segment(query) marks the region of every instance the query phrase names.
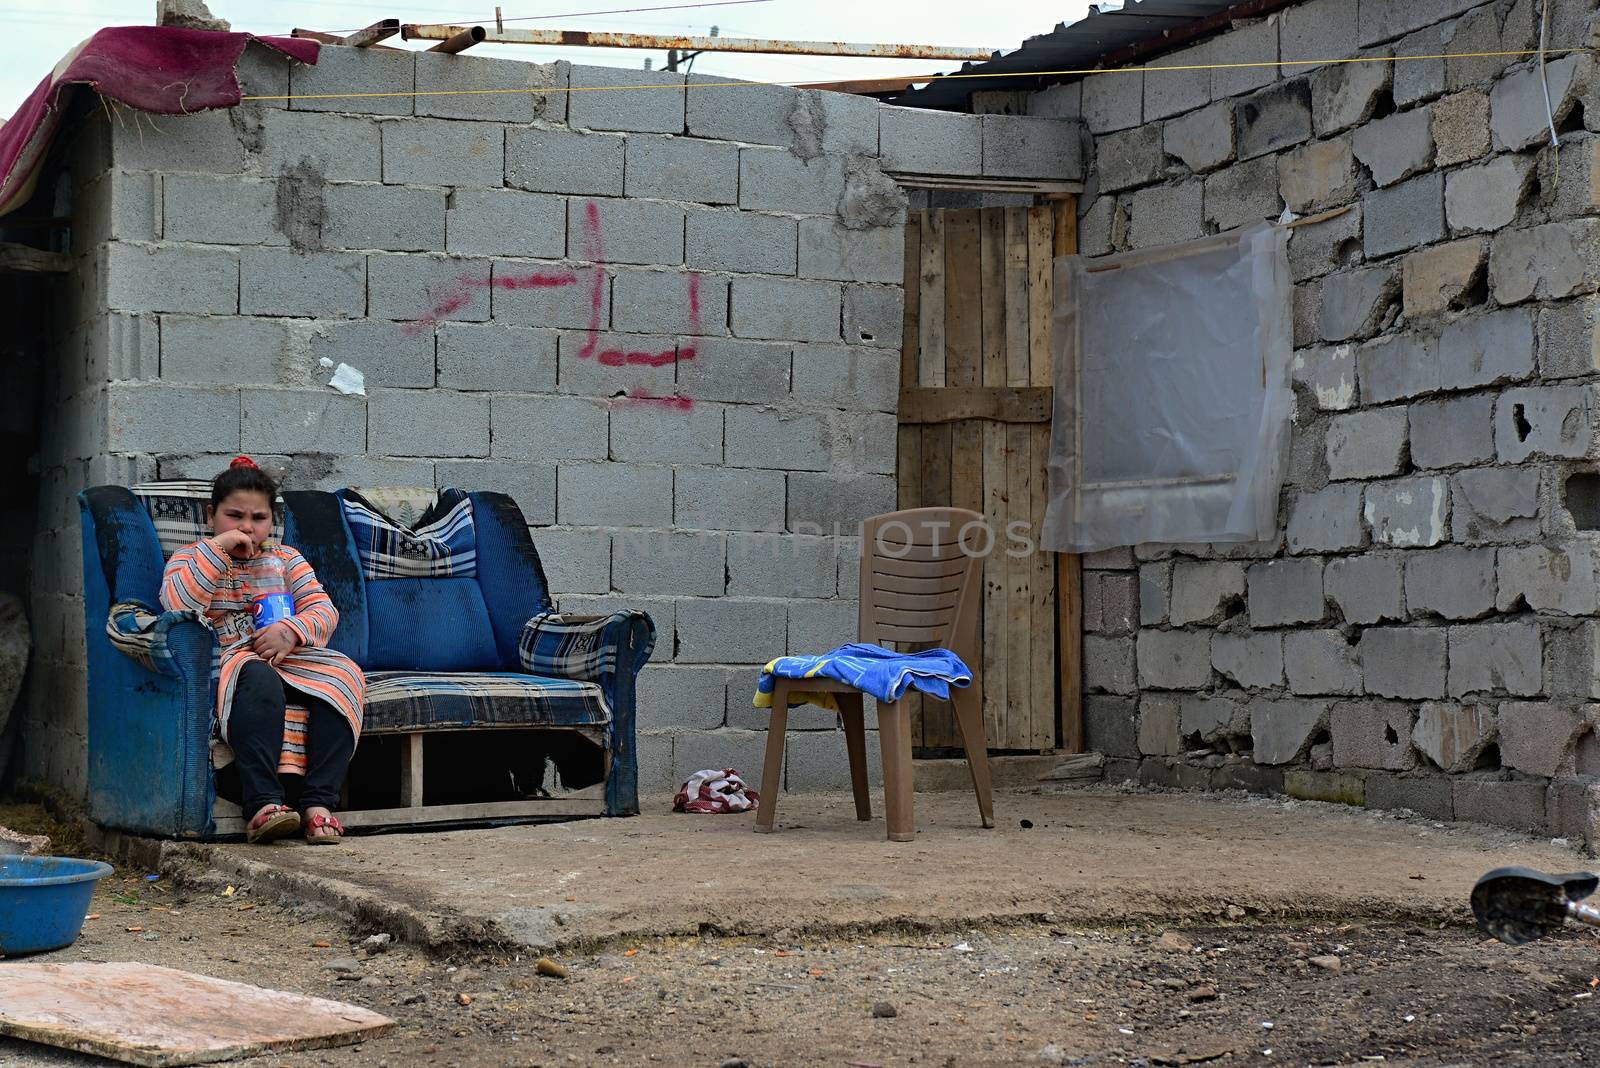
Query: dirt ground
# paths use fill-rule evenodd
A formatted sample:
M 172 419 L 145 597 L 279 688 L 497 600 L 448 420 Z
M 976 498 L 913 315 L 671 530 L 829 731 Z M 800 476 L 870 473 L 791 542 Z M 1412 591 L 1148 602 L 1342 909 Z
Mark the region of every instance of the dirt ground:
M 318 910 L 255 900 L 249 889 L 188 888 L 121 874 L 102 885 L 82 939 L 51 960 L 138 960 L 360 1004 L 398 1020 L 395 1032 L 360 1046 L 257 1058 L 239 1064 L 309 1066 L 648 1064 L 708 1065 L 974 1065 L 1351 1064 L 1374 1060 L 1419 1065 L 1542 1065 L 1583 1063 L 1600 1047 L 1600 939 L 1583 932 L 1518 950 L 1482 941 L 1471 931 L 1353 922 L 1293 926 L 1103 931 L 1032 927 L 937 938 L 887 934 L 863 941 L 699 938 L 646 940 L 563 961 L 568 979 L 540 977 L 532 960 L 475 954 L 433 959 L 403 945 L 369 956 L 361 932 Z M 105 1062 L 0 1038 L 0 1065 L 87 1065 Z
M 753 936 L 619 937 L 587 951 L 557 954 L 567 979 L 540 976 L 532 954 L 462 951 L 436 956 L 400 942 L 372 952 L 365 941 L 375 930 L 235 877 L 191 872 L 180 882 L 125 868 L 100 885 L 83 937 L 51 960 L 136 960 L 365 1005 L 397 1020 L 394 1032 L 360 1046 L 266 1057 L 237 1063 L 265 1066 L 537 1065 L 874 1066 L 1281 1064 L 1549 1065 L 1590 1062 L 1600 1045 L 1600 939 L 1583 930 L 1519 950 L 1492 943 L 1457 925 L 1361 918 L 1290 922 L 1240 915 L 1241 923 L 1094 927 L 1024 920 L 940 930 L 914 924 L 857 937 L 778 930 Z M 87 1065 L 107 1062 L 0 1038 L 0 1065 Z

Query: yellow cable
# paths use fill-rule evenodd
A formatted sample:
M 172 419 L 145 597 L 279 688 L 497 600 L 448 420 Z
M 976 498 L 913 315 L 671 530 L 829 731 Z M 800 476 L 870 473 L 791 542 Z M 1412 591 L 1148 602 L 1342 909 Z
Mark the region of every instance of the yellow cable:
M 1183 72 L 1303 66 L 1325 66 L 1367 63 L 1390 63 L 1465 59 L 1525 57 L 1539 54 L 1537 49 L 1523 50 L 1435 54 L 1411 56 L 1379 56 L 1326 59 L 1115 68 L 986 73 L 961 73 L 908 77 L 908 81 L 939 82 L 953 80 L 1029 77 L 1058 77 L 1155 72 Z M 833 83 L 792 83 L 757 81 L 720 81 L 607 86 L 367 92 L 347 93 L 265 95 L 241 96 L 241 101 L 281 101 L 509 94 L 551 94 L 596 91 L 625 91 L 659 89 L 770 86 L 804 88 L 808 85 Z M 1547 49 L 1546 55 L 1561 55 L 1593 51 L 1589 48 Z

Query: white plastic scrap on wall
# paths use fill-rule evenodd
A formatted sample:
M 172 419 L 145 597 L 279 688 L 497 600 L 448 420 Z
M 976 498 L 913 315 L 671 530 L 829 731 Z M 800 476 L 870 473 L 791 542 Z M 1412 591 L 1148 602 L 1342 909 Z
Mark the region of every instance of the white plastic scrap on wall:
M 1057 259 L 1054 319 L 1056 383 L 1048 474 L 1050 498 L 1040 544 L 1051 551 L 1088 552 L 1135 544 L 1267 541 L 1276 535 L 1279 492 L 1287 459 L 1293 398 L 1289 370 L 1293 347 L 1292 284 L 1287 256 L 1288 230 L 1264 224 L 1197 241 L 1090 260 L 1075 256 Z

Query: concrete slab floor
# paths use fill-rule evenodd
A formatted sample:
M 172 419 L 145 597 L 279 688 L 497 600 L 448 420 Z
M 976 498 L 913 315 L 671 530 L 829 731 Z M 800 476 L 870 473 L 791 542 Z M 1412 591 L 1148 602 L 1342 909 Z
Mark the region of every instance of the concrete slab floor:
M 753 816 L 674 816 L 667 798 L 648 799 L 639 818 L 349 838 L 337 847 L 164 844 L 163 865 L 197 864 L 293 898 L 329 903 L 362 922 L 439 949 L 496 945 L 589 951 L 613 940 L 682 934 L 859 933 L 903 927 L 937 930 L 1032 922 L 1086 927 L 1343 917 L 1469 923 L 1468 894 L 1475 879 L 1489 868 L 1516 863 L 1554 871 L 1583 870 L 1586 861 L 1573 849 L 1477 826 L 1443 824 L 1309 802 L 1178 793 L 1122 793 L 1104 787 L 1062 792 L 1010 791 L 996 795 L 997 829 L 982 831 L 971 794 L 940 793 L 917 796 L 918 838 L 913 843 L 887 843 L 881 819 L 858 824 L 847 796 L 811 795 L 780 798 L 778 834 L 752 834 Z

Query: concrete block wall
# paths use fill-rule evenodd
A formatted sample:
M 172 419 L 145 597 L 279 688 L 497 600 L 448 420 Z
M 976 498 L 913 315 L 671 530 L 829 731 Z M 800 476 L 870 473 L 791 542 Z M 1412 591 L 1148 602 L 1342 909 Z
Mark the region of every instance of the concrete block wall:
M 1259 546 L 1145 546 L 1090 556 L 1085 567 L 1087 726 L 1090 745 L 1108 752 L 1114 775 L 1167 785 L 1241 786 L 1496 823 L 1600 844 L 1588 799 L 1599 788 L 1600 718 L 1595 615 L 1600 612 L 1600 444 L 1595 436 L 1600 337 L 1596 332 L 1600 72 L 1586 54 L 1551 62 L 1549 76 L 1560 148 L 1552 148 L 1535 64 L 1516 57 L 1095 76 L 1030 97 L 1029 113 L 1081 117 L 1095 137 L 1080 221 L 1083 252 L 1093 257 L 1259 221 L 1347 208 L 1342 216 L 1295 230 L 1289 250 L 1296 285 L 1294 378 L 1298 401 L 1277 541 Z M 1537 44 L 1536 3 L 1462 0 L 1305 0 L 1149 65 L 1525 50 Z M 1594 0 L 1552 0 L 1552 24 L 1581 45 L 1600 28 Z
M 251 46 L 239 68 L 247 95 L 526 88 L 528 93 L 271 101 L 183 117 L 86 113 L 72 152 L 77 273 L 58 317 L 66 330 L 41 462 L 47 480 L 35 596 L 52 631 L 39 645 L 47 670 L 29 713 L 26 774 L 81 793 L 84 771 L 81 579 L 73 493 L 87 484 L 212 475 L 241 449 L 283 472 L 289 487 L 449 485 L 509 491 L 524 510 L 562 609 L 587 612 L 632 605 L 652 612 L 660 639 L 639 688 L 641 786 L 665 791 L 704 765 L 760 774 L 764 719 L 749 709 L 759 663 L 854 638 L 856 524 L 893 506 L 905 195 L 885 173 L 879 140 L 918 136 L 920 113 L 897 115 L 866 98 L 603 68 L 330 47 L 308 68 Z M 993 123 L 971 116 L 934 116 L 960 135 L 961 159 L 921 165 L 940 172 L 997 173 L 1076 178 L 1081 172 L 1079 123 L 1048 117 Z M 845 753 L 832 716 L 793 717 L 789 787 L 840 786 Z M 363 371 L 366 397 L 333 392 L 324 359 Z

